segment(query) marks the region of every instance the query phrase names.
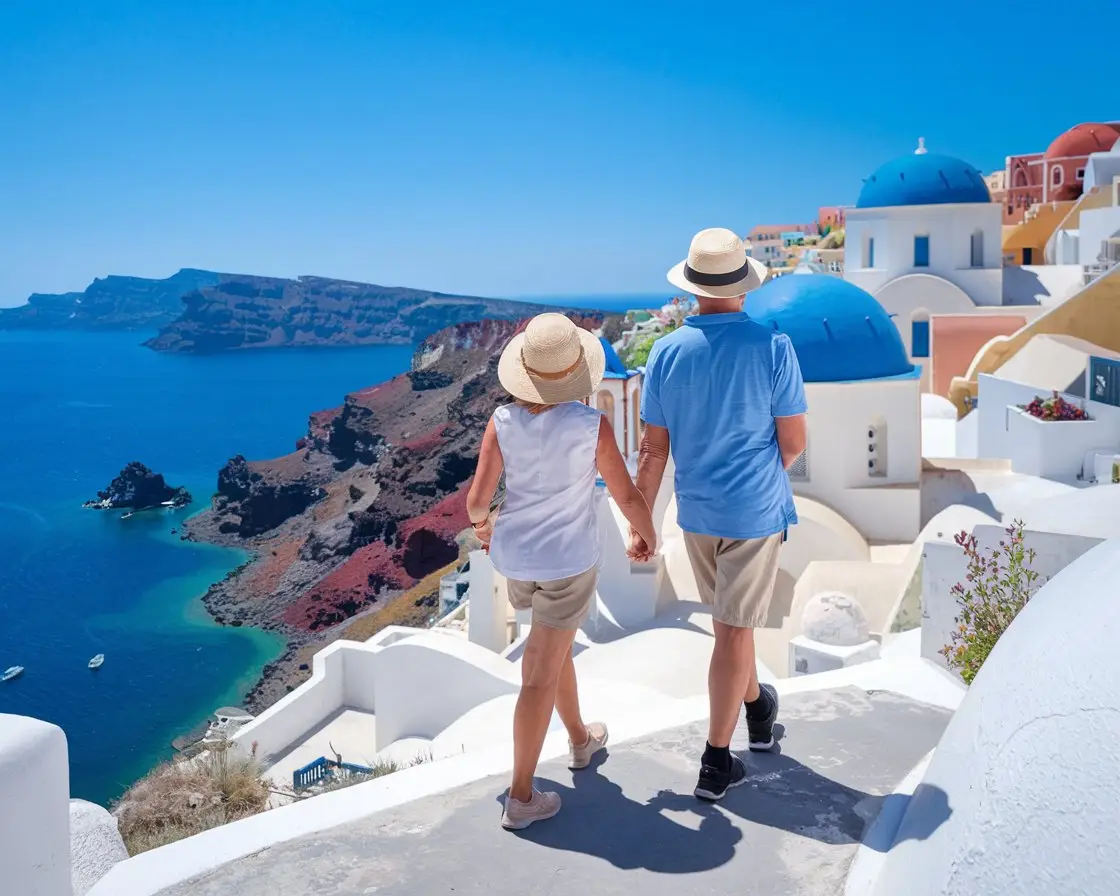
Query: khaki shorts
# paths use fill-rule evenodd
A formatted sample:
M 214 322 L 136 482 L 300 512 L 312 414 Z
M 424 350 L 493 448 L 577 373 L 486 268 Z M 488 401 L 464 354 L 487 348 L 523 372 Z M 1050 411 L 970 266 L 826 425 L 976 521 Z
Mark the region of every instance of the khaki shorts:
M 684 540 L 702 603 L 712 607 L 712 618 L 730 626 L 745 628 L 760 628 L 766 621 L 779 569 L 779 554 L 783 539 L 783 532 L 757 539 L 737 540 L 684 532 Z
M 596 591 L 598 576 L 598 568 L 594 567 L 578 575 L 551 581 L 526 581 L 507 579 L 507 587 L 510 603 L 517 610 L 532 609 L 532 623 L 563 630 L 577 630 L 588 614 Z

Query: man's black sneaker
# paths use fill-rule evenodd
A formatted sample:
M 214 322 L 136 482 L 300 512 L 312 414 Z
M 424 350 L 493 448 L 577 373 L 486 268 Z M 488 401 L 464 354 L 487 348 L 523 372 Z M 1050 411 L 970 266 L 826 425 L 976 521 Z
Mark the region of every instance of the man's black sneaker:
M 760 690 L 764 692 L 769 700 L 770 711 L 764 719 L 752 719 L 748 711 L 747 716 L 747 722 L 749 741 L 749 749 L 753 751 L 768 751 L 773 749 L 775 745 L 773 733 L 773 727 L 777 719 L 779 706 L 778 692 L 771 684 L 760 684 Z
M 721 800 L 729 789 L 738 786 L 746 781 L 747 771 L 744 763 L 739 757 L 732 754 L 730 766 L 726 771 L 712 765 L 702 764 L 698 782 L 693 794 L 698 798 L 709 801 L 716 801 Z

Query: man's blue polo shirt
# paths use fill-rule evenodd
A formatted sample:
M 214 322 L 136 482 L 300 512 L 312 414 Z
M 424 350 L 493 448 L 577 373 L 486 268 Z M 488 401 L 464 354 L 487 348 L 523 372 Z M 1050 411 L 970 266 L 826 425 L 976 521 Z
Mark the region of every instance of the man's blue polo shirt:
M 797 521 L 791 486 L 777 445 L 774 417 L 801 415 L 808 410 L 803 381 L 796 355 L 788 336 L 756 323 L 744 312 L 689 316 L 684 326 L 656 341 L 647 362 L 641 401 L 641 418 L 648 424 L 668 428 L 674 464 L 679 526 L 685 531 L 731 539 L 759 538 L 782 532 Z

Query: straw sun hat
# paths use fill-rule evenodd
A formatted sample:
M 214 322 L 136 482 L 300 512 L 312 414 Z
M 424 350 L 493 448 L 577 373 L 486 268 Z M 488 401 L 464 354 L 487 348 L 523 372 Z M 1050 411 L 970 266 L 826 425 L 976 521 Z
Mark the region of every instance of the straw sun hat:
M 672 268 L 667 275 L 669 282 L 683 291 L 702 298 L 736 298 L 760 286 L 769 272 L 764 264 L 748 256 L 744 243 L 733 231 L 723 228 L 709 228 L 696 233 L 691 243 L 688 258 Z
M 544 313 L 533 318 L 522 332 L 513 337 L 502 353 L 497 367 L 500 384 L 515 398 L 539 404 L 556 404 L 569 401 L 580 401 L 592 394 L 603 379 L 606 364 L 604 351 L 599 339 L 560 313 Z

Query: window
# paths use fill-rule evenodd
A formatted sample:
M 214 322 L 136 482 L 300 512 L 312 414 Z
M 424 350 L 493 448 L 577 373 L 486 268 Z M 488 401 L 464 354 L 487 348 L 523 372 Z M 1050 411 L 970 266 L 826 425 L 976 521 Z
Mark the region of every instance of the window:
M 977 230 L 971 235 L 970 242 L 970 259 L 971 267 L 984 267 L 984 250 L 983 231 Z
M 925 312 L 916 312 L 911 325 L 911 358 L 929 358 L 929 320 Z
M 869 237 L 866 242 L 865 247 L 865 251 L 864 268 L 874 268 L 875 264 L 875 242 L 873 237 Z
M 1083 167 L 1077 169 L 1076 174 L 1076 180 L 1080 181 L 1084 180 L 1085 172 L 1086 169 Z
M 1060 164 L 1053 166 L 1051 174 L 1052 186 L 1061 186 L 1064 181 L 1064 171 L 1061 165 Z
M 887 477 L 887 425 L 884 417 L 877 417 L 870 424 L 867 431 L 868 443 L 868 475 L 874 477 Z
M 914 236 L 914 267 L 929 267 L 929 235 Z

